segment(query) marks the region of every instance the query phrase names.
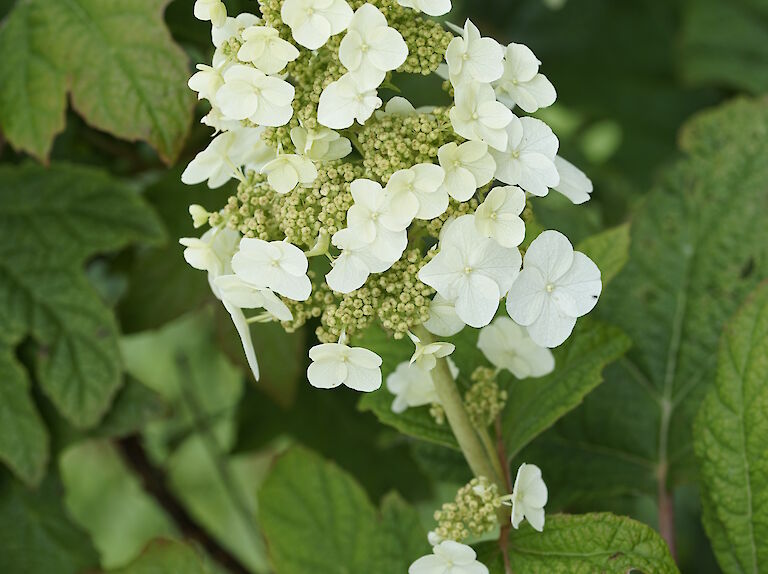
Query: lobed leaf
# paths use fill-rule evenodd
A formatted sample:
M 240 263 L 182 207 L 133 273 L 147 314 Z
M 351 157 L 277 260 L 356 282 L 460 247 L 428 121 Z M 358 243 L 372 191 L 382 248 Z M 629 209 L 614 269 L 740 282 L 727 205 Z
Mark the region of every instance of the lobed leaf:
M 721 338 L 715 387 L 708 392 L 696 419 L 694 430 L 694 447 L 700 464 L 705 512 L 703 520 L 721 566 L 726 573 L 737 572 L 757 573 L 768 570 L 768 435 L 768 315 L 768 284 L 763 283 L 728 324 Z
M 577 574 L 642 572 L 646 574 L 673 574 L 679 572 L 665 543 L 655 531 L 646 525 L 628 518 L 605 513 L 593 513 L 581 515 L 554 515 L 548 517 L 543 532 L 537 532 L 526 523 L 518 530 L 510 530 L 508 548 L 512 571 L 523 574 Z M 504 569 L 497 542 L 481 544 L 477 549 L 479 559 L 489 566 L 491 574 L 502 574 Z

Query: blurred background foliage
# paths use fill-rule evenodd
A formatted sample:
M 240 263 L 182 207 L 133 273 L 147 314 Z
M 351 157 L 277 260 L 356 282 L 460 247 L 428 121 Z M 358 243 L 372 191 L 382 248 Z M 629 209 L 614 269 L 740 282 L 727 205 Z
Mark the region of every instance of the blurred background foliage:
M 196 122 L 206 111 L 198 105 L 189 124 L 178 125 L 171 147 L 131 141 L 136 135 L 109 127 L 84 105 L 70 106 L 48 156 L 53 171 L 42 170 L 9 136 L 18 127 L 9 117 L 19 105 L 12 78 L 23 52 L 38 58 L 32 30 L 6 20 L 0 36 L 0 127 L 0 207 L 0 273 L 20 265 L 20 257 L 52 266 L 51 251 L 63 249 L 55 236 L 36 249 L 16 224 L 21 211 L 36 217 L 69 193 L 62 179 L 79 165 L 74 177 L 90 183 L 93 193 L 82 200 L 92 207 L 75 229 L 57 229 L 74 209 L 66 204 L 35 231 L 43 236 L 58 231 L 80 243 L 70 259 L 57 255 L 61 285 L 42 275 L 56 290 L 75 283 L 108 337 L 112 382 L 89 390 L 84 376 L 83 396 L 104 395 L 94 404 L 73 403 L 55 372 L 62 368 L 40 345 L 79 340 L 77 325 L 67 334 L 36 323 L 35 292 L 46 298 L 51 294 L 30 286 L 28 302 L 5 277 L 0 283 L 2 319 L 17 328 L 0 335 L 0 387 L 11 381 L 23 391 L 0 395 L 1 456 L 13 471 L 0 470 L 0 553 L 6 572 L 55 574 L 91 570 L 142 572 L 142 562 L 162 564 L 166 571 L 270 571 L 258 510 L 257 491 L 267 476 L 274 454 L 300 443 L 355 477 L 373 506 L 370 513 L 395 513 L 400 503 L 384 496 L 393 490 L 416 508 L 425 526 L 432 524 L 431 513 L 469 478 L 461 456 L 449 448 L 410 439 L 378 421 L 371 410 L 358 409 L 358 395 L 344 388 L 328 394 L 311 389 L 303 378 L 312 331 L 287 335 L 274 325 L 252 330 L 264 373 L 258 384 L 246 377 L 240 346 L 226 313 L 213 301 L 204 275 L 185 265 L 176 238 L 195 234 L 186 211 L 191 202 L 217 209 L 233 191 L 232 183 L 219 190 L 181 185 L 180 172 L 209 139 L 210 130 Z M 575 207 L 557 193 L 533 203 L 538 223 L 563 230 L 575 243 L 629 220 L 680 155 L 678 139 L 682 125 L 697 113 L 741 95 L 758 96 L 768 90 L 768 2 L 764 0 L 488 0 L 454 1 L 453 22 L 470 17 L 486 35 L 531 46 L 558 91 L 558 104 L 538 113 L 560 137 L 562 153 L 591 176 L 596 188 L 590 203 Z M 630 487 L 585 492 L 584 484 L 593 480 L 566 450 L 556 451 L 567 463 L 547 468 L 553 433 L 528 446 L 532 462 L 540 455 L 552 496 L 548 511 L 615 511 L 657 526 L 654 478 L 635 473 L 606 475 L 608 486 L 626 480 Z M 700 523 L 699 489 L 689 475 L 674 488 L 680 570 L 699 574 L 719 571 Z M 209 25 L 192 18 L 192 0 L 173 0 L 163 12 L 173 42 L 187 55 L 186 71 L 211 57 Z M 77 41 L 70 54 L 65 34 L 52 37 L 47 49 L 60 52 L 56 58 L 85 58 L 71 64 L 73 76 L 82 78 L 89 54 Z M 441 98 L 438 82 L 421 78 L 403 78 L 403 92 L 418 84 L 416 106 Z M 51 8 L 48 0 L 0 0 L 0 18 L 24 9 L 33 27 L 36 7 Z M 598 398 L 577 408 L 554 432 L 578 433 L 576 421 L 588 417 Z M 226 0 L 230 14 L 257 10 L 255 0 Z M 195 540 L 202 554 L 171 542 L 144 547 L 155 538 Z M 622 416 L 641 421 L 650 416 L 630 401 L 621 406 Z M 115 213 L 114 239 L 105 238 L 97 219 Z M 163 0 L 141 0 L 131 9 L 161 13 Z M 125 211 L 139 195 L 149 208 L 132 215 Z M 632 295 L 615 288 L 624 305 L 635 305 Z M 719 180 L 735 196 L 740 188 L 730 180 Z M 192 93 L 182 96 L 181 108 L 194 106 Z M 30 325 L 19 323 L 24 305 Z M 615 317 L 606 310 L 600 318 L 612 323 Z M 114 202 L 118 187 L 125 205 Z M 93 77 L 78 88 L 87 93 Z

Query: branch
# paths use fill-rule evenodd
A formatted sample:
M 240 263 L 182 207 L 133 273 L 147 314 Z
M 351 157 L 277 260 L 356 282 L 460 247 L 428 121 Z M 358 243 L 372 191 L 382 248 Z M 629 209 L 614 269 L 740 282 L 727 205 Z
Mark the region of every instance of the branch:
M 145 491 L 155 498 L 155 499 L 175 523 L 184 538 L 194 541 L 201 545 L 212 558 L 228 571 L 237 574 L 249 574 L 249 570 L 232 554 L 204 531 L 191 517 L 166 486 L 163 473 L 151 463 L 145 452 L 139 436 L 129 436 L 118 441 L 117 443 L 127 464 L 140 478 Z
M 505 485 L 506 484 L 506 493 L 512 493 L 513 487 L 505 446 L 503 440 L 501 417 L 497 416 L 495 422 L 496 443 L 497 453 L 498 457 L 502 464 Z M 504 562 L 505 574 L 513 574 L 509 557 L 508 545 L 509 539 L 509 533 L 511 526 L 511 522 L 507 520 L 502 523 L 498 542 Z

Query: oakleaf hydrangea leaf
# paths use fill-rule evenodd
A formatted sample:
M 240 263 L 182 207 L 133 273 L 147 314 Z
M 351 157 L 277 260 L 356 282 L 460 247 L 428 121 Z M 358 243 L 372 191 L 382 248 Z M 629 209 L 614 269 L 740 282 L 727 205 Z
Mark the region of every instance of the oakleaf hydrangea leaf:
M 29 336 L 36 345 L 35 373 L 42 389 L 64 416 L 78 427 L 94 426 L 104 414 L 121 383 L 121 364 L 117 341 L 117 325 L 113 317 L 81 270 L 86 257 L 123 246 L 135 240 L 157 240 L 163 234 L 154 215 L 130 187 L 96 170 L 57 165 L 48 170 L 36 166 L 0 168 L 0 227 L 5 232 L 0 251 L 0 322 L 3 326 L 6 345 L 12 348 Z
M 601 272 L 602 281 L 604 286 L 616 276 L 626 264 L 629 258 L 630 234 L 630 224 L 625 224 L 600 232 L 585 239 L 576 246 L 576 250 L 581 251 L 596 263 Z
M 724 572 L 743 572 L 758 573 L 768 568 L 768 441 L 768 312 L 768 284 L 762 284 L 728 325 L 721 339 L 715 385 L 704 399 L 694 427 L 694 446 L 700 465 L 705 503 L 704 523 Z
M 575 333 L 567 343 L 555 351 L 555 371 L 545 377 L 513 380 L 508 387 L 510 398 L 502 416 L 505 446 L 511 458 L 534 438 L 554 423 L 567 412 L 576 407 L 589 392 L 603 381 L 602 371 L 604 367 L 620 357 L 630 346 L 630 341 L 620 330 L 592 321 L 584 321 L 578 325 Z
M 386 497 L 380 515 L 358 483 L 346 473 L 303 448 L 294 447 L 278 459 L 259 493 L 259 514 L 275 569 L 278 574 L 335 574 L 342 572 L 376 574 L 389 574 L 406 571 L 408 565 L 421 555 L 427 553 L 426 533 L 419 521 L 416 511 L 392 495 Z
M 563 477 L 563 483 L 551 484 L 552 492 L 584 498 L 613 492 L 657 494 L 659 476 L 668 488 L 694 474 L 691 422 L 714 378 L 717 342 L 723 324 L 753 287 L 768 274 L 768 229 L 763 218 L 768 208 L 768 164 L 763 160 L 768 152 L 768 101 L 740 99 L 692 119 L 680 138 L 686 156 L 670 169 L 633 219 L 630 261 L 610 285 L 597 309 L 597 314 L 629 335 L 634 345 L 626 356 L 606 370 L 604 383 L 586 398 L 584 406 L 562 419 L 552 431 L 544 434 L 525 455 L 540 464 L 546 477 Z
M 176 158 L 190 125 L 194 98 L 185 87 L 188 74 L 186 55 L 172 40 L 161 16 L 168 0 L 25 0 L 18 3 L 0 32 L 0 74 L 4 80 L 0 104 L 0 125 L 11 144 L 46 160 L 56 134 L 64 129 L 64 114 L 68 92 L 73 106 L 89 124 L 123 139 L 148 141 L 164 160 L 170 162 Z
M 594 513 L 581 515 L 553 515 L 548 518 L 543 533 L 537 532 L 527 524 L 510 532 L 508 546 L 512 571 L 530 574 L 578 574 L 639 572 L 658 574 L 673 574 L 679 572 L 665 543 L 655 531 L 646 525 L 628 518 L 605 513 Z M 480 560 L 487 564 L 492 574 L 505 572 L 499 551 L 498 542 L 481 544 L 477 549 Z

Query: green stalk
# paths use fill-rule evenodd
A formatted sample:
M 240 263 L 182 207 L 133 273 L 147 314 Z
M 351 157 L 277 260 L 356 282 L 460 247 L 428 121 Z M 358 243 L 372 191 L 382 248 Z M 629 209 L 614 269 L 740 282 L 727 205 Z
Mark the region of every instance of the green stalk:
M 472 423 L 465 409 L 461 395 L 445 358 L 441 358 L 432 372 L 432 376 L 438 397 L 445 412 L 446 418 L 465 458 L 474 475 L 478 477 L 483 476 L 496 483 L 505 492 L 504 479 L 501 464 L 494 450 L 489 452 L 483 440 Z M 415 333 L 424 344 L 435 341 L 432 335 L 422 327 L 418 327 Z

